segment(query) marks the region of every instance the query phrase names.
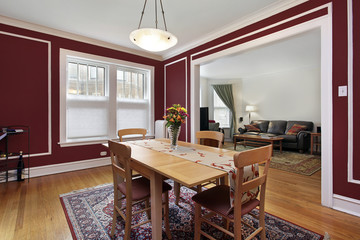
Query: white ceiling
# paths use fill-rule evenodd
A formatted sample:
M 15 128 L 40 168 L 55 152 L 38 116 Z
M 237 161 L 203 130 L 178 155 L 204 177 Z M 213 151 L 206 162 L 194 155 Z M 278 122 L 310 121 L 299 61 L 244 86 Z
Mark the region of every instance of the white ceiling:
M 321 45 L 320 40 L 320 29 L 316 29 L 310 31 L 255 48 L 216 60 L 201 66 L 200 71 L 201 77 L 213 79 L 242 79 L 264 74 L 268 74 L 295 69 L 299 69 L 307 67 L 316 67 L 320 68 L 321 60 L 321 54 L 320 49 Z
M 96 39 L 129 48 L 140 50 L 137 46 L 133 45 L 129 39 L 129 33 L 137 28 L 144 2 L 144 0 L 0 0 L 0 15 L 68 32 Z M 172 49 L 161 52 L 160 55 L 164 57 L 170 55 L 206 40 L 216 32 L 223 32 L 229 27 L 235 25 L 243 20 L 248 18 L 268 9 L 275 9 L 297 1 L 281 0 L 228 0 L 224 1 L 214 0 L 163 0 L 165 14 L 168 30 L 178 37 L 178 44 Z M 149 0 L 145 12 L 142 27 L 154 27 L 154 0 Z M 163 28 L 160 12 L 158 10 L 158 17 L 160 28 Z

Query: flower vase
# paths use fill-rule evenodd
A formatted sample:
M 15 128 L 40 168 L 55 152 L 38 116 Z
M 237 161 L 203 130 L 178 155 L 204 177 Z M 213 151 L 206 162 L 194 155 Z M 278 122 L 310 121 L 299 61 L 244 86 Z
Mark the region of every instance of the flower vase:
M 178 138 L 180 133 L 181 127 L 181 126 L 172 125 L 168 128 L 170 143 L 170 148 L 174 150 L 177 149 L 178 145 L 177 142 L 178 144 Z

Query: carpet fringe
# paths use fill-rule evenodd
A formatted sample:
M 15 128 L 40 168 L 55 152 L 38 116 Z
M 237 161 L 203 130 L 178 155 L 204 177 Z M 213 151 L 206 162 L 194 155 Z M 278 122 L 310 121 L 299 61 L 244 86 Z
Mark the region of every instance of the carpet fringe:
M 324 235 L 324 240 L 329 240 L 332 238 L 330 236 L 326 231 Z

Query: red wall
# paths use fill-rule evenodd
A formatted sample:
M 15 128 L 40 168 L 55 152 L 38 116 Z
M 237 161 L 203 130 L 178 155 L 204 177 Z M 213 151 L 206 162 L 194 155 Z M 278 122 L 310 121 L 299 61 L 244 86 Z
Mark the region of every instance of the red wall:
M 0 34 L 0 53 L 1 51 L 0 66 L 1 92 L 0 96 L 1 108 L 1 116 L 0 121 L 2 126 L 17 125 L 22 125 L 31 126 L 30 131 L 30 138 L 36 137 L 37 141 L 31 141 L 31 153 L 42 153 L 48 151 L 48 68 L 48 45 L 47 43 L 6 35 Z M 9 136 L 9 152 L 17 152 L 21 150 L 27 153 L 27 134 L 20 134 L 15 136 Z
M 1 24 L 0 25 L 0 31 L 48 41 L 51 43 L 51 59 L 48 60 L 48 51 L 46 43 L 40 43 L 34 40 L 4 35 L 0 33 L 0 70 L 1 92 L 0 96 L 1 110 L 0 126 L 18 124 L 30 125 L 31 129 L 30 142 L 31 140 L 31 153 L 42 153 L 48 151 L 48 87 L 48 70 L 47 63 L 51 60 L 51 116 L 52 154 L 46 156 L 32 157 L 30 163 L 31 167 L 53 164 L 100 158 L 99 152 L 105 149 L 102 145 L 94 145 L 70 147 L 64 147 L 62 148 L 58 145 L 59 139 L 59 53 L 61 48 L 123 60 L 154 66 L 155 70 L 155 119 L 162 119 L 163 111 L 164 86 L 163 85 L 163 67 L 162 62 L 131 54 L 72 40 L 28 30 Z
M 179 61 L 165 66 L 166 96 L 165 100 L 166 108 L 170 107 L 174 104 L 179 104 L 183 107 L 187 108 L 186 103 L 186 91 L 187 93 L 186 84 L 186 59 Z M 182 129 L 180 133 L 179 140 L 186 141 L 186 124 L 189 123 L 189 119 L 187 119 L 187 123 L 182 125 Z
M 333 183 L 334 189 L 334 194 L 337 194 L 360 200 L 360 186 L 355 184 L 351 184 L 347 182 L 347 133 L 348 129 L 347 122 L 347 97 L 337 97 L 337 92 L 338 86 L 347 85 L 347 1 L 343 0 L 309 0 L 309 1 L 260 21 L 213 40 L 165 61 L 165 64 L 173 62 L 181 58 L 187 58 L 189 64 L 190 60 L 193 60 L 255 39 L 311 20 L 328 14 L 327 8 L 321 8 L 314 12 L 295 19 L 250 36 L 226 44 L 218 47 L 217 45 L 284 20 L 331 2 L 333 3 L 333 105 L 333 170 L 334 179 Z M 358 96 L 354 101 L 355 105 L 354 126 L 359 122 L 360 106 L 359 98 L 360 92 L 359 82 L 360 68 L 355 67 L 360 63 L 359 55 L 360 57 L 360 30 L 355 33 L 355 45 L 354 53 L 357 57 L 354 62 L 354 96 Z M 354 152 L 354 175 L 359 177 L 360 173 L 359 151 Z M 354 146 L 359 146 L 360 140 L 359 126 L 354 129 L 355 142 L 354 140 Z M 359 12 L 359 1 L 355 1 L 354 8 Z M 180 74 L 180 72 L 173 72 L 172 75 L 166 76 L 170 79 L 174 76 Z M 359 29 L 360 20 L 356 20 L 358 24 L 354 26 L 354 29 Z M 200 54 L 196 55 L 191 59 L 191 55 L 199 52 L 204 51 Z M 167 84 L 178 84 L 175 82 L 167 81 Z M 188 96 L 190 96 L 190 85 L 188 85 Z M 190 80 L 190 68 L 188 68 L 188 77 Z M 188 99 L 188 108 L 191 104 L 190 99 Z M 355 16 L 360 19 L 359 14 Z

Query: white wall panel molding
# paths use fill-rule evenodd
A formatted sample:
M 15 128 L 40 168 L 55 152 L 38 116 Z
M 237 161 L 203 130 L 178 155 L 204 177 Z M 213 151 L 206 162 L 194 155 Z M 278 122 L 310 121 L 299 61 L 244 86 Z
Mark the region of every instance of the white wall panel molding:
M 48 100 L 48 130 L 47 128 L 48 134 L 48 149 L 46 152 L 40 153 L 35 153 L 30 155 L 30 157 L 40 156 L 51 155 L 52 153 L 52 144 L 51 123 L 51 42 L 49 41 L 44 40 L 16 34 L 0 31 L 0 34 L 21 38 L 29 40 L 34 41 L 45 43 L 48 45 L 48 94 L 47 92 Z
M 354 113 L 353 106 L 353 13 L 352 0 L 347 0 L 347 4 L 348 8 L 347 7 L 348 23 L 348 80 L 347 84 L 348 94 L 348 163 L 347 167 L 348 177 L 348 182 L 356 184 L 360 184 L 360 179 L 354 179 L 353 174 L 354 169 L 353 168 L 353 164 L 354 158 L 353 160 L 354 148 L 353 143 L 354 139 L 353 128 L 353 116 L 354 118 L 353 111 Z
M 182 61 L 185 61 L 185 100 L 185 107 L 188 111 L 188 93 L 187 95 L 188 89 L 188 71 L 187 67 L 188 63 L 187 57 L 184 57 L 172 62 L 168 63 L 164 65 L 164 109 L 164 115 L 167 107 L 166 98 L 166 80 L 167 82 L 166 75 L 166 68 L 171 65 Z M 187 120 L 186 125 L 186 131 L 185 140 L 188 141 L 188 127 L 189 123 Z

